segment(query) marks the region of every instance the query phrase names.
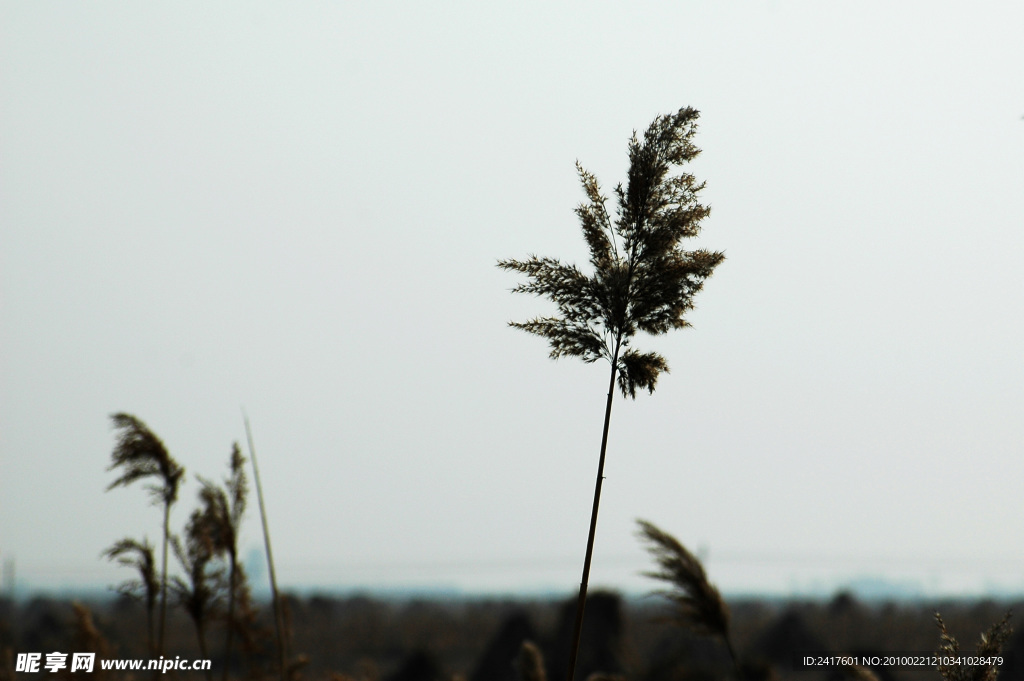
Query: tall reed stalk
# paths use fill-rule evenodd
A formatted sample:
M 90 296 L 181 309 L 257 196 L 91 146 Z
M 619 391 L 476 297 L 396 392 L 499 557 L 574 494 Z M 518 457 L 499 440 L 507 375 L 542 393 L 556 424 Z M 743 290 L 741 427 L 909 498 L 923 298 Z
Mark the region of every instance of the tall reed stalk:
M 694 159 L 700 151 L 692 142 L 699 113 L 687 107 L 674 114 L 655 118 L 641 140 L 634 134 L 628 146 L 630 164 L 626 188 L 620 184 L 615 189 L 618 217 L 612 222 L 596 177 L 576 164 L 587 200 L 575 210 L 590 252 L 592 275 L 552 258 L 530 257 L 526 260 L 499 260 L 498 267 L 526 274 L 529 282 L 515 287 L 512 292 L 545 296 L 557 305 L 559 316 L 539 317 L 510 326 L 547 338 L 552 359 L 574 355 L 588 364 L 604 358 L 611 366 L 596 484 L 568 670 L 568 681 L 573 680 L 581 635 L 604 471 L 612 402 L 616 380 L 624 397 L 636 398 L 637 390 L 654 391 L 659 374 L 669 371 L 667 362 L 659 353 L 634 351 L 630 343 L 639 330 L 654 336 L 690 326 L 683 315 L 693 308 L 693 298 L 725 255 L 704 250 L 683 251 L 681 240 L 697 236 L 710 209 L 698 202 L 698 194 L 705 186 L 688 173 L 671 176 L 669 171 Z
M 271 588 L 279 666 L 282 681 L 287 681 L 288 672 L 286 663 L 287 657 L 286 644 L 284 634 L 283 616 L 277 583 L 263 493 L 261 485 L 250 423 L 248 418 L 243 409 L 243 414 L 250 457 L 252 463 L 254 480 L 256 488 L 265 545 Z

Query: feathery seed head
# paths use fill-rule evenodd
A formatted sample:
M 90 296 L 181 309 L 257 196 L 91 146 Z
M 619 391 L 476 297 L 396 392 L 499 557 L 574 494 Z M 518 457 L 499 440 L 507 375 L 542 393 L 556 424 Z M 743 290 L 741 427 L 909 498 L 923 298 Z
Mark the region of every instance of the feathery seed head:
M 719 252 L 682 250 L 680 242 L 699 234 L 701 222 L 711 210 L 698 202 L 698 193 L 705 187 L 689 174 L 670 175 L 671 169 L 693 159 L 700 152 L 692 142 L 699 113 L 690 107 L 671 115 L 656 117 L 641 139 L 634 133 L 628 147 L 630 163 L 627 186 L 616 186 L 617 216 L 613 222 L 595 176 L 575 163 L 586 199 L 575 211 L 590 252 L 591 275 L 552 258 L 531 255 L 525 260 L 500 260 L 497 267 L 526 274 L 528 281 L 513 288 L 513 292 L 544 296 L 556 304 L 559 314 L 509 324 L 514 327 L 547 338 L 552 359 L 573 355 L 589 363 L 601 358 L 615 363 L 622 395 L 634 398 L 638 389 L 653 392 L 658 376 L 669 369 L 664 358 L 654 353 L 640 353 L 628 348 L 638 330 L 654 335 L 689 326 L 683 315 L 693 308 L 693 298 L 725 256 Z
M 728 636 L 730 615 L 727 607 L 718 590 L 708 580 L 700 561 L 672 536 L 647 521 L 638 520 L 639 530 L 638 534 L 659 567 L 658 571 L 643 573 L 649 577 L 668 583 L 672 588 L 657 592 L 673 603 L 675 607 L 673 622 L 700 633 L 720 636 L 727 640 Z

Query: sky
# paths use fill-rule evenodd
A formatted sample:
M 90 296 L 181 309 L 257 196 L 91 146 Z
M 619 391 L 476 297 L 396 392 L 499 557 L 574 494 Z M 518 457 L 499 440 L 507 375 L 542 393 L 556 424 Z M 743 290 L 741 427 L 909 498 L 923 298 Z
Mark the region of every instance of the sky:
M 701 111 L 697 158 L 685 169 L 708 183 L 701 197 L 713 210 L 691 247 L 724 251 L 726 259 L 696 298 L 689 329 L 635 342 L 665 355 L 672 369 L 653 394 L 614 404 L 591 585 L 639 591 L 657 586 L 639 574 L 653 567 L 636 535 L 636 518 L 649 519 L 705 558 L 710 578 L 727 592 L 800 593 L 882 581 L 929 593 L 1024 592 L 1024 113 L 1024 5 L 1018 2 L 517 2 L 66 2 L 0 2 L 0 566 L 26 589 L 113 584 L 131 575 L 99 557 L 122 536 L 159 542 L 161 515 L 141 485 L 111 490 L 112 413 L 129 412 L 146 422 L 188 472 L 171 524 L 179 533 L 196 503 L 197 475 L 222 480 L 233 442 L 245 443 L 243 408 L 251 421 L 279 579 L 285 586 L 514 592 L 578 589 L 596 471 L 609 367 L 548 358 L 544 340 L 509 328 L 506 322 L 554 312 L 547 300 L 509 294 L 520 278 L 495 267 L 497 260 L 537 254 L 588 264 L 574 209 L 583 199 L 574 164 L 578 159 L 609 191 L 626 176 L 628 139 L 658 116 L 689 105 Z M 254 498 L 241 540 L 257 580 L 262 539 Z

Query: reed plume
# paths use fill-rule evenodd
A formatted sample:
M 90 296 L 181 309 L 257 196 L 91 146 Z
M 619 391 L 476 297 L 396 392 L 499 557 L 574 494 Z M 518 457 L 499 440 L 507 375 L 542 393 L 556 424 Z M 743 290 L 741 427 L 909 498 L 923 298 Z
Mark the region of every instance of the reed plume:
M 674 605 L 670 621 L 695 633 L 720 637 L 726 646 L 735 667 L 739 671 L 739 664 L 729 634 L 730 613 L 716 586 L 710 583 L 701 562 L 672 536 L 646 520 L 638 520 L 639 530 L 638 534 L 659 567 L 657 571 L 645 572 L 644 575 L 669 584 L 672 588 L 656 591 Z
M 120 470 L 121 474 L 106 490 L 128 485 L 138 480 L 155 477 L 159 482 L 146 487 L 152 495 L 154 505 L 163 505 L 163 543 L 161 577 L 160 617 L 157 653 L 163 655 L 166 624 L 168 546 L 170 538 L 169 520 L 170 509 L 177 499 L 178 492 L 185 470 L 171 457 L 163 443 L 141 420 L 130 414 L 118 413 L 111 416 L 114 427 L 118 432 L 118 439 L 112 454 L 112 462 L 107 470 Z
M 976 652 L 971 653 L 971 657 L 987 658 L 1000 657 L 1002 648 L 1013 631 L 1009 624 L 1011 613 L 1007 612 L 1002 620 L 994 624 L 985 632 L 981 633 Z M 973 666 L 954 664 L 940 664 L 936 668 L 944 681 L 994 681 L 998 678 L 999 664 L 986 664 Z M 936 612 L 935 617 L 940 633 L 940 645 L 936 654 L 939 658 L 948 657 L 957 657 L 960 653 L 960 645 L 956 638 L 949 632 L 940 614 Z
M 175 536 L 171 539 L 174 552 L 186 575 L 186 579 L 176 576 L 172 579 L 172 587 L 179 604 L 189 616 L 195 628 L 201 656 L 208 659 L 209 655 L 206 640 L 206 625 L 214 616 L 221 603 L 224 580 L 223 570 L 214 560 L 216 553 L 213 538 L 214 529 L 209 506 L 194 510 L 186 527 L 184 545 L 179 537 Z M 212 670 L 206 670 L 207 680 L 212 681 Z
M 133 539 L 124 538 L 105 550 L 102 555 L 109 560 L 115 560 L 122 566 L 134 568 L 139 573 L 139 578 L 125 581 L 116 587 L 117 593 L 145 602 L 147 614 L 147 649 L 151 655 L 155 652 L 154 627 L 155 606 L 160 588 L 156 572 L 153 546 L 144 538 L 141 543 Z
M 244 469 L 245 460 L 237 443 L 233 445 L 229 463 L 230 473 L 223 488 L 199 476 L 201 487 L 199 492 L 200 500 L 204 508 L 206 530 L 209 534 L 214 554 L 226 556 L 228 562 L 227 609 L 226 622 L 225 663 L 222 681 L 227 681 L 233 635 L 235 630 L 235 611 L 236 597 L 244 579 L 238 559 L 238 539 L 247 502 L 248 487 Z

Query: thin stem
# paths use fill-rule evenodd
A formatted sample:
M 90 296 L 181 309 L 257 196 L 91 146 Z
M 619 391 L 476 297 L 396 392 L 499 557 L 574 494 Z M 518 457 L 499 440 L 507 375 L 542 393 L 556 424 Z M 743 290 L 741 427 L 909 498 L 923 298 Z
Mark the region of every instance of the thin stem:
M 167 580 L 167 566 L 169 535 L 169 521 L 170 501 L 165 498 L 165 506 L 163 531 L 164 537 L 162 559 L 161 594 L 160 615 L 158 643 L 158 655 L 162 656 L 164 653 L 164 644 L 166 624 Z
M 147 649 L 152 657 L 156 657 L 155 650 L 154 625 L 154 608 L 155 604 L 147 597 Z
M 230 553 L 229 591 L 228 598 L 227 629 L 226 635 L 224 667 L 222 681 L 228 681 L 228 673 L 230 666 L 230 657 L 233 635 L 235 624 L 235 597 L 237 586 L 237 559 L 233 547 Z
M 606 455 L 606 451 L 617 368 L 617 360 L 621 343 L 621 335 L 616 341 L 612 362 L 604 421 L 599 463 L 596 480 L 593 506 L 583 572 L 577 606 L 576 616 L 570 654 L 567 676 L 567 681 L 573 681 L 574 677 L 580 643 L 587 592 L 594 544 L 601 491 L 604 477 L 603 473 Z
M 272 591 L 272 598 L 281 677 L 282 681 L 286 681 L 287 674 L 285 644 L 283 633 L 282 616 L 280 606 L 280 599 L 277 584 L 264 501 L 250 425 L 247 415 L 243 412 L 249 450 L 254 472 L 254 480 L 257 492 L 267 557 L 269 574 Z

